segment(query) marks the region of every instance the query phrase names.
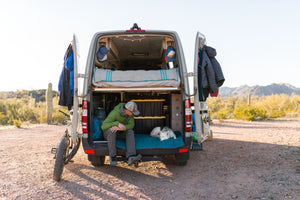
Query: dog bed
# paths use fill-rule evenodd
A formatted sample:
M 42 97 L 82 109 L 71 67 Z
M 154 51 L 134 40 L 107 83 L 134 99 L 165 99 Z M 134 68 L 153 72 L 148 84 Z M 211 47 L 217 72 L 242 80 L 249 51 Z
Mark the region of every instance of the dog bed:
M 176 139 L 171 138 L 166 140 L 160 141 L 159 138 L 148 136 L 150 135 L 142 134 L 135 134 L 135 139 L 136 149 L 146 149 L 165 148 L 176 148 L 180 147 L 184 145 L 183 139 L 181 136 L 180 132 L 176 131 L 175 130 Z M 125 149 L 126 147 L 126 140 L 118 139 L 116 141 L 116 146 L 119 148 Z

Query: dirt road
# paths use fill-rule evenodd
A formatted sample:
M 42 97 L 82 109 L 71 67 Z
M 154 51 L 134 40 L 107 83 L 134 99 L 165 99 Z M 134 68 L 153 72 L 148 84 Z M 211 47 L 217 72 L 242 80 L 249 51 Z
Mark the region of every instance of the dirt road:
M 211 128 L 215 134 L 213 140 L 204 143 L 204 151 L 191 151 L 191 158 L 186 166 L 182 167 L 174 165 L 173 159 L 168 159 L 163 162 L 142 162 L 139 168 L 129 167 L 124 163 L 120 163 L 115 167 L 108 166 L 108 159 L 105 166 L 96 168 L 91 165 L 81 147 L 73 162 L 66 166 L 63 173 L 62 181 L 58 183 L 52 180 L 52 174 L 54 161 L 50 149 L 55 147 L 63 133 L 64 126 L 54 126 L 40 125 L 28 128 L 17 129 L 13 128 L 0 128 L 0 200 L 7 199 L 148 199 L 199 199 L 210 200 L 218 199 L 222 200 L 233 199 L 291 199 L 300 200 L 300 121 L 276 121 L 254 122 L 228 121 L 224 122 L 214 122 Z

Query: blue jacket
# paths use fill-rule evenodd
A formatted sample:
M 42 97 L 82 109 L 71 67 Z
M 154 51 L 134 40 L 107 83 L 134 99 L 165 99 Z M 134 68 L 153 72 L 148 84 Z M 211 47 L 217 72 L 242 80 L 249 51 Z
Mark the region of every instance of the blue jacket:
M 73 104 L 74 86 L 74 67 L 73 52 L 71 44 L 70 44 L 65 54 L 64 59 L 64 63 L 62 71 L 60 77 L 59 81 L 58 90 L 60 93 L 59 100 L 58 104 L 62 106 L 68 106 L 69 111 L 70 110 Z

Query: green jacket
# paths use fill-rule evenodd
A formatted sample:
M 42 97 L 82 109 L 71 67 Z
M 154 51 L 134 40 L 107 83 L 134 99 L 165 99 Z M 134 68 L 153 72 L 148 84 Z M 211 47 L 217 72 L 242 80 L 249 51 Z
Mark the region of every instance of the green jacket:
M 125 103 L 119 103 L 118 105 L 114 107 L 114 108 L 109 114 L 107 117 L 103 122 L 101 127 L 103 131 L 105 131 L 110 128 L 114 126 L 118 126 L 119 123 L 122 123 L 126 128 L 126 130 L 133 129 L 134 127 L 134 116 L 129 117 L 129 116 L 124 115 L 122 111 L 121 112 L 120 107 L 125 105 Z

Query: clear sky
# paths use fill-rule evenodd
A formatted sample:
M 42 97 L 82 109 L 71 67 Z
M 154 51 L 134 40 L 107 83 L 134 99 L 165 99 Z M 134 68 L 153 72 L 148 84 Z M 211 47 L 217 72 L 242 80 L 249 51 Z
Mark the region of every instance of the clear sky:
M 184 50 L 188 71 L 192 71 L 193 66 L 194 46 L 196 32 L 199 31 L 207 37 L 207 44 L 217 49 L 217 59 L 221 64 L 226 80 L 223 86 L 236 87 L 246 84 L 250 86 L 259 85 L 268 85 L 274 83 L 289 83 L 300 89 L 300 0 L 205 0 L 186 1 L 166 0 L 153 0 L 149 1 L 139 0 L 134 1 L 72 0 L 0 0 L 0 91 L 10 91 L 26 89 L 46 89 L 49 82 L 53 83 L 53 89 L 57 90 L 59 76 L 61 72 L 65 50 L 72 39 L 72 36 L 75 32 L 79 40 L 80 61 L 81 67 L 85 67 L 86 57 L 91 39 L 95 32 L 113 30 L 125 30 L 131 27 L 135 22 L 145 30 L 174 30 L 179 34 Z

